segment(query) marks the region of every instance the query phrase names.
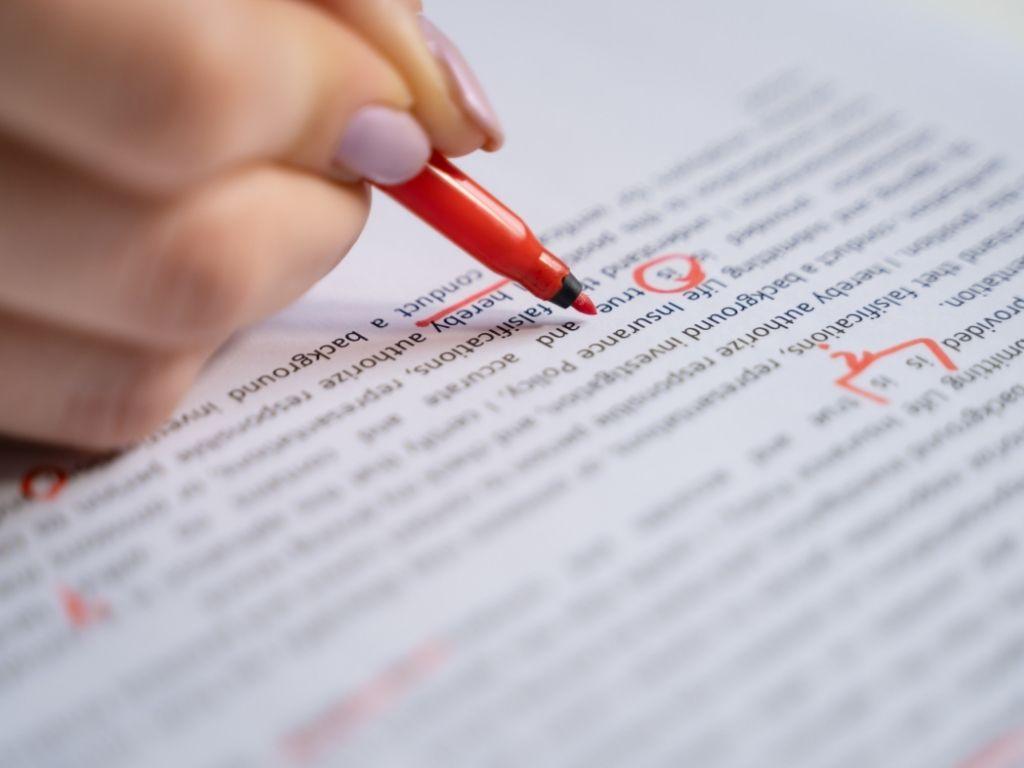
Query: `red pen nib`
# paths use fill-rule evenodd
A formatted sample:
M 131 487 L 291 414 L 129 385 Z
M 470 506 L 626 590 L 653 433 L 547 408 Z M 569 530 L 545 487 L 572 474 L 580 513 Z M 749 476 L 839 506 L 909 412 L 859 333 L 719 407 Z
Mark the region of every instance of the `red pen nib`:
M 585 293 L 581 293 L 572 303 L 573 308 L 582 313 L 589 315 L 597 315 L 597 310 L 593 302 Z

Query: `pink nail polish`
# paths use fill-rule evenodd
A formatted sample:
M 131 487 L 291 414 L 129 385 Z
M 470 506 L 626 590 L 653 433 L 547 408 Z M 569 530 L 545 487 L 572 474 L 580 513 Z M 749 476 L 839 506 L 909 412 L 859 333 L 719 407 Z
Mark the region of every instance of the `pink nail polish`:
M 334 161 L 343 169 L 375 182 L 388 185 L 401 183 L 415 176 L 427 162 L 431 151 L 429 138 L 419 124 L 409 113 L 386 106 L 371 105 L 359 109 L 350 120 L 335 152 Z
M 419 20 L 422 33 L 431 52 L 443 66 L 449 78 L 454 95 L 467 114 L 487 137 L 486 150 L 496 150 L 504 143 L 504 133 L 496 113 L 485 94 L 481 84 L 454 43 L 421 13 Z

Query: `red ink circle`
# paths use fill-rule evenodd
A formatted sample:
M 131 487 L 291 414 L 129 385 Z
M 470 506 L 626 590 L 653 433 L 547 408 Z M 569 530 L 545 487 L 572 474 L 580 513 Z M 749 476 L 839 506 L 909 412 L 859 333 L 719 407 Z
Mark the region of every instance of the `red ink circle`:
M 31 469 L 22 477 L 20 488 L 23 497 L 27 500 L 52 500 L 56 498 L 67 483 L 68 473 L 62 468 L 50 465 L 43 465 Z M 45 478 L 49 479 L 49 486 L 41 489 L 37 485 L 37 481 L 41 481 Z
M 706 279 L 706 275 L 698 259 L 694 256 L 685 254 L 671 253 L 653 258 L 637 266 L 633 272 L 633 280 L 641 288 L 652 293 L 680 293 L 694 289 Z M 675 285 L 670 288 L 662 287 L 652 284 L 647 278 L 646 274 L 649 269 L 674 260 L 680 260 L 688 262 L 688 270 L 685 276 L 674 278 Z

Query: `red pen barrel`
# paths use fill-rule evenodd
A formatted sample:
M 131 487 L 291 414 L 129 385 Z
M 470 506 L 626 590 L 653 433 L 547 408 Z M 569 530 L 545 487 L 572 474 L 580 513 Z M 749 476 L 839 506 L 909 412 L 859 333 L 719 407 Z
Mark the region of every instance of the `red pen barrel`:
M 439 153 L 435 152 L 422 172 L 411 180 L 398 185 L 378 187 L 384 192 L 411 211 L 443 235 L 494 271 L 520 284 L 539 298 L 549 300 L 563 290 L 563 279 L 571 273 L 565 264 L 547 251 L 521 219 Z

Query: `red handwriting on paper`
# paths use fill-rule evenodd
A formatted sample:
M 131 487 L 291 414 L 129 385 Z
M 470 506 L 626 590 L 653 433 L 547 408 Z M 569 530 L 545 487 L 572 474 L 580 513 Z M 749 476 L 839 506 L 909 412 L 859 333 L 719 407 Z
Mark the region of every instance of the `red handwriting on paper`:
M 295 763 L 305 763 L 318 759 L 331 749 L 338 746 L 357 728 L 392 704 L 404 693 L 438 667 L 448 655 L 447 647 L 436 641 L 426 643 L 393 664 L 350 694 L 286 735 L 283 742 L 283 748 L 288 758 Z
M 46 465 L 33 468 L 24 474 L 21 480 L 20 489 L 23 497 L 27 500 L 53 500 L 58 496 L 68 481 L 68 472 L 60 467 Z
M 960 765 L 959 768 L 1018 768 L 1024 764 L 1024 728 L 1005 735 Z
M 446 307 L 434 314 L 415 323 L 416 327 L 426 327 L 469 304 L 487 295 L 508 285 L 512 281 L 506 278 L 499 281 L 453 304 Z
M 58 591 L 58 598 L 66 618 L 75 629 L 85 629 L 108 617 L 110 613 L 109 605 L 102 601 L 89 599 L 76 590 L 66 586 L 59 586 Z
M 706 279 L 706 275 L 699 261 L 695 256 L 683 254 L 666 254 L 649 260 L 636 267 L 633 272 L 633 279 L 638 286 L 647 291 L 657 293 L 678 293 L 693 290 Z M 651 283 L 648 274 L 654 268 L 670 262 L 685 262 L 687 266 L 686 274 L 677 274 L 673 268 L 668 276 L 661 276 L 661 283 Z
M 835 384 L 857 395 L 879 404 L 888 404 L 889 399 L 856 385 L 854 381 L 876 362 L 904 350 L 918 345 L 923 346 L 948 370 L 955 371 L 957 367 L 936 342 L 929 338 L 919 338 L 903 342 L 877 352 L 863 351 L 860 355 L 845 351 L 831 353 L 830 358 L 840 359 L 845 363 L 848 369 L 844 375 L 835 380 Z M 829 344 L 819 344 L 819 349 L 828 350 Z

